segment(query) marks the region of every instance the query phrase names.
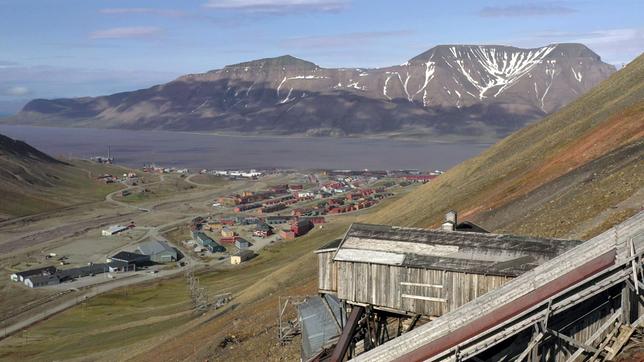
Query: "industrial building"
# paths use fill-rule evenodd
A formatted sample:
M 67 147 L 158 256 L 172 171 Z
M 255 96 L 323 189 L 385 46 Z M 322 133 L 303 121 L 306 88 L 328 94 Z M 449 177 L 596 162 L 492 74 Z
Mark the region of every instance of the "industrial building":
M 351 349 L 350 355 L 355 356 L 356 338 L 364 333 L 372 333 L 372 338 L 366 338 L 360 348 L 368 350 L 396 336 L 390 336 L 387 327 L 393 318 L 398 319 L 400 333 L 405 320 L 408 328 L 413 328 L 420 319 L 428 320 L 440 317 L 489 292 L 498 288 L 524 273 L 582 243 L 575 240 L 550 239 L 486 233 L 482 228 L 470 223 L 463 225 L 464 229 L 472 229 L 478 231 L 457 231 L 456 213 L 447 215 L 446 224 L 439 230 L 363 224 L 352 224 L 343 239 L 334 240 L 316 251 L 319 264 L 318 293 L 332 295 L 350 307 L 351 315 L 340 323 L 344 326 L 342 335 L 334 348 L 334 360 L 342 360 Z M 303 335 L 303 341 L 314 337 Z M 313 356 L 304 356 L 305 360 Z
M 15 282 L 24 282 L 26 278 L 38 276 L 47 276 L 55 274 L 57 271 L 56 267 L 52 266 L 45 267 L 18 272 L 11 274 L 10 279 Z
M 119 259 L 124 259 L 128 256 L 120 253 L 107 263 L 92 263 L 86 266 L 60 270 L 53 267 L 48 267 L 29 270 L 17 273 L 11 275 L 11 280 L 17 282 L 21 282 L 30 288 L 35 288 L 54 285 L 74 280 L 83 277 L 92 276 L 105 273 L 133 271 L 136 270 L 136 265 L 132 263 L 126 262 Z M 135 255 L 142 256 L 138 254 L 126 253 Z
M 61 278 L 57 275 L 33 275 L 24 279 L 24 283 L 27 287 L 32 288 L 36 288 L 40 287 L 60 284 Z
M 170 246 L 166 242 L 155 240 L 151 240 L 138 244 L 136 251 L 141 254 L 149 256 L 151 261 L 157 263 L 165 263 L 177 261 L 178 257 L 177 250 Z
M 149 265 L 151 261 L 149 256 L 137 253 L 134 253 L 125 251 L 121 251 L 114 255 L 108 259 L 108 263 L 111 262 L 120 262 L 126 265 L 135 265 L 136 267 L 140 267 L 144 266 Z
M 440 317 L 421 325 L 354 357 L 355 361 L 512 361 L 539 362 L 641 360 L 641 343 L 637 334 L 644 324 L 644 211 L 639 213 L 620 224 L 517 277 L 500 287 Z M 336 349 L 330 360 L 339 361 L 342 350 Z M 366 309 L 355 308 L 351 315 L 365 314 Z M 340 340 L 349 335 L 343 332 Z M 620 358 L 620 351 L 628 351 Z

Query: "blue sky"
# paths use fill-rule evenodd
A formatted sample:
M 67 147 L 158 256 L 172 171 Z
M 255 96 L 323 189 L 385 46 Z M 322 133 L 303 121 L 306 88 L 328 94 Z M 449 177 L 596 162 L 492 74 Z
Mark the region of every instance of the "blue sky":
M 0 0 L 0 112 L 14 109 L 29 99 L 77 96 L 90 96 L 136 89 L 168 81 L 181 74 L 202 72 L 245 60 L 289 54 L 312 61 L 324 67 L 374 67 L 398 64 L 438 44 L 499 44 L 533 47 L 559 42 L 583 42 L 598 53 L 607 62 L 620 65 L 633 59 L 644 50 L 644 0 L 522 1 L 488 1 L 466 0 L 459 1 L 417 0 L 378 1 L 348 0 L 186 0 L 182 1 L 92 0 Z

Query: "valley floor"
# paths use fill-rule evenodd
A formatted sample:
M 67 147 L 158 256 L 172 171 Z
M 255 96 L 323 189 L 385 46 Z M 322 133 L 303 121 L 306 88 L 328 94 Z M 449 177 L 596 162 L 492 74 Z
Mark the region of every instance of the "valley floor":
M 204 176 L 183 178 L 176 175 L 167 175 L 130 189 L 146 188 L 151 191 L 142 199 L 126 200 L 119 189 L 106 195 L 104 201 L 69 207 L 25 218 L 11 219 L 0 224 L 0 248 L 4 252 L 0 264 L 0 335 L 10 334 L 12 326 L 24 327 L 31 322 L 35 324 L 0 341 L 0 360 L 58 360 L 62 359 L 117 360 L 231 359 L 296 359 L 299 355 L 299 340 L 282 347 L 276 344 L 277 296 L 314 294 L 317 266 L 312 251 L 343 233 L 351 222 L 382 208 L 392 201 L 387 200 L 370 209 L 335 217 L 328 217 L 328 223 L 303 237 L 265 246 L 253 260 L 238 266 L 228 265 L 228 260 L 205 260 L 189 257 L 187 267 L 162 269 L 158 274 L 141 273 L 117 280 L 71 290 L 61 283 L 62 288 L 29 289 L 9 281 L 9 273 L 48 263 L 45 254 L 68 255 L 71 265 L 80 265 L 88 261 L 101 262 L 114 251 L 151 237 L 165 238 L 176 245 L 187 237 L 185 226 L 193 217 L 213 213 L 212 202 L 216 197 L 244 190 L 260 190 L 271 184 L 288 183 L 288 176 L 268 176 L 258 181 L 225 181 Z M 233 293 L 233 300 L 225 307 L 202 314 L 194 313 L 184 273 L 188 267 L 194 267 L 197 276 L 209 295 Z M 102 226 L 135 221 L 136 228 L 117 237 L 102 238 L 97 236 Z M 235 335 L 234 343 L 224 347 L 218 346 L 222 339 Z M 405 187 L 394 199 L 407 192 Z

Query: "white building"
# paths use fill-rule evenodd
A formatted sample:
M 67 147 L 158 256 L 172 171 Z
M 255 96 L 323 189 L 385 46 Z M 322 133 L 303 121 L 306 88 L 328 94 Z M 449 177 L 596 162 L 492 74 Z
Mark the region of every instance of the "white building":
M 103 230 L 102 231 L 102 236 L 111 236 L 126 230 L 129 228 L 127 226 L 117 225 L 113 225 L 108 228 Z
M 240 264 L 243 262 L 252 258 L 255 256 L 254 252 L 251 250 L 246 250 L 248 249 L 244 250 L 240 250 L 237 254 L 231 256 L 231 264 L 235 265 Z

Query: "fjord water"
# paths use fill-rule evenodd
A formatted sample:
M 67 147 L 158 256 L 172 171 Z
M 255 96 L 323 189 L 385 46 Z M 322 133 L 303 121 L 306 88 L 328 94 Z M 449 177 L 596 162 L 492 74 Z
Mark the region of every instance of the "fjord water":
M 490 144 L 468 143 L 446 143 L 385 139 L 332 138 L 291 138 L 262 136 L 242 137 L 160 131 L 139 131 L 108 129 L 39 127 L 27 126 L 0 125 L 0 133 L 26 142 L 39 149 L 56 157 L 81 158 L 107 155 L 108 144 L 117 163 L 139 168 L 145 164 L 154 163 L 161 166 L 200 169 L 242 168 L 337 169 L 414 169 L 427 170 L 448 168 L 483 151 Z

